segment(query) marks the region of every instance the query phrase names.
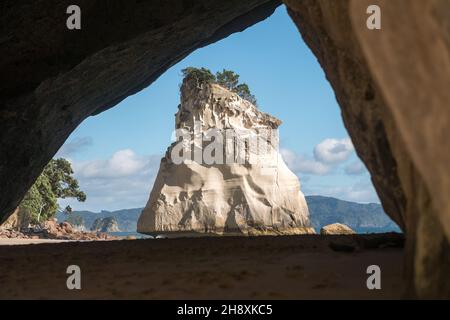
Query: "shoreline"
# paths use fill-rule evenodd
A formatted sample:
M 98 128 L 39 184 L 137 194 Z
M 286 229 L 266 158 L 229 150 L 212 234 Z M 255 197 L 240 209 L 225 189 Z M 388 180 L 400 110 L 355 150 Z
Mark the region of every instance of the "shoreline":
M 0 246 L 14 246 L 27 245 L 48 244 L 66 243 L 71 242 L 82 242 L 83 240 L 80 241 L 76 240 L 68 240 L 46 239 L 31 239 L 11 238 L 0 238 Z

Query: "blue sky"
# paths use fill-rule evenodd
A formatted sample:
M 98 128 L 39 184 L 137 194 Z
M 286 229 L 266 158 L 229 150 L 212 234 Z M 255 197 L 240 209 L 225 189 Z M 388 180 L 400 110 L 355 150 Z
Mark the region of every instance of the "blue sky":
M 179 102 L 179 84 L 181 80 L 181 70 L 187 66 L 206 67 L 215 72 L 224 68 L 232 70 L 240 74 L 242 81 L 247 83 L 258 100 L 260 109 L 277 117 L 283 121 L 280 131 L 281 150 L 289 167 L 299 176 L 305 194 L 320 194 L 358 202 L 379 202 L 371 184 L 369 175 L 355 154 L 342 120 L 333 91 L 316 59 L 301 38 L 298 31 L 286 12 L 286 8 L 282 6 L 268 19 L 240 33 L 234 34 L 219 42 L 197 50 L 165 73 L 149 87 L 123 101 L 112 109 L 85 120 L 73 133 L 57 155 L 70 159 L 81 187 L 87 192 L 88 200 L 81 204 L 68 200 L 60 201 L 61 205 L 70 204 L 76 210 L 111 210 L 144 206 L 146 202 L 159 166 L 159 160 L 169 144 L 174 125 L 174 118 Z

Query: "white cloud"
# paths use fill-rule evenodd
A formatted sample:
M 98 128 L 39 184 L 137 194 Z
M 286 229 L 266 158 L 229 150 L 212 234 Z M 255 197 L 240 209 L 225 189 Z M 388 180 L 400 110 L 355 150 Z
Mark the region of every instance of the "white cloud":
M 323 175 L 328 173 L 331 169 L 331 167 L 327 165 L 313 159 L 310 159 L 305 156 L 296 154 L 292 151 L 287 149 L 281 149 L 280 152 L 284 160 L 289 168 L 295 173 L 313 174 L 318 175 Z
M 359 160 L 357 160 L 347 165 L 344 169 L 345 173 L 348 175 L 361 175 L 367 173 L 367 170 L 363 163 Z
M 354 150 L 353 144 L 349 138 L 339 139 L 341 140 L 329 138 L 331 139 L 326 139 L 315 146 L 314 151 L 314 156 L 316 160 L 321 162 L 325 164 L 335 164 L 343 162 L 347 160 L 350 156 Z
M 66 142 L 60 149 L 57 153 L 55 157 L 61 157 L 66 158 L 70 157 L 88 147 L 92 145 L 93 141 L 92 137 L 77 137 L 79 138 L 75 138 L 69 142 Z

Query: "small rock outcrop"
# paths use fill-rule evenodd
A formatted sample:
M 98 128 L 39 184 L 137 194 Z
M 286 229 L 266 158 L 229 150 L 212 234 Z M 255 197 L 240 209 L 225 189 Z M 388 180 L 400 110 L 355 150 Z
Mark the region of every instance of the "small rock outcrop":
M 184 233 L 239 234 L 249 235 L 314 233 L 314 229 L 309 227 L 309 215 L 307 205 L 297 176 L 289 170 L 278 151 L 278 126 L 282 123 L 277 118 L 262 112 L 256 107 L 236 94 L 216 84 L 199 84 L 193 79 L 185 78 L 181 90 L 181 104 L 176 115 L 177 138 L 184 137 L 169 147 L 163 159 L 148 202 L 138 221 L 138 233 Z
M 344 224 L 339 223 L 335 223 L 333 224 L 327 225 L 322 227 L 320 231 L 321 236 L 322 235 L 341 235 L 353 234 L 357 233 L 348 226 Z
M 101 218 L 96 219 L 91 227 L 91 231 L 104 232 L 120 232 L 120 231 L 117 220 L 113 217 L 106 217 L 108 218 L 99 219 Z

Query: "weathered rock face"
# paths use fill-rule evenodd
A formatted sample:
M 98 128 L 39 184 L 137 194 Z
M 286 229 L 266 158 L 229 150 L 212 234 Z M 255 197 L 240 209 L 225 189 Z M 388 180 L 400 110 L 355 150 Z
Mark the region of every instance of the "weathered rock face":
M 171 145 L 162 161 L 150 198 L 138 221 L 138 231 L 145 233 L 181 233 L 244 234 L 248 235 L 313 233 L 313 229 L 309 227 L 309 216 L 306 201 L 300 190 L 300 184 L 297 177 L 287 167 L 278 151 L 278 126 L 282 123 L 277 119 L 260 111 L 254 105 L 217 84 L 199 84 L 193 79 L 185 79 L 181 91 L 181 102 L 176 118 L 177 135 L 183 135 L 184 139 L 176 142 Z
M 323 1 L 310 0 L 285 0 L 289 13 L 301 32 L 303 38 L 317 57 L 333 87 L 342 110 L 343 119 L 358 153 L 368 168 L 385 210 L 407 233 L 406 256 L 408 293 L 414 292 L 420 297 L 450 297 L 450 210 L 450 152 L 448 147 L 450 116 L 450 91 L 448 87 L 450 80 L 450 3 L 445 0 L 411 1 L 363 0 Z M 377 4 L 382 10 L 382 30 L 372 31 L 366 27 L 367 6 Z
M 344 224 L 339 223 L 335 223 L 333 224 L 327 225 L 321 228 L 320 233 L 322 235 L 340 235 L 351 234 L 355 234 L 355 231 L 353 230 L 348 226 Z
M 28 221 L 22 221 L 24 220 L 22 216 L 21 214 L 20 216 L 20 210 L 21 209 L 17 208 L 16 209 L 13 214 L 12 213 L 9 217 L 5 217 L 4 221 L 0 221 L 0 228 L 10 229 L 15 230 L 20 230 L 22 226 L 23 227 L 27 227 L 28 225 Z
M 221 39 L 232 33 L 240 31 L 269 16 L 281 2 L 277 0 L 195 0 L 147 0 L 81 0 L 76 3 L 81 9 L 81 30 L 68 30 L 66 26 L 66 8 L 74 2 L 66 0 L 24 1 L 5 0 L 0 5 L 0 191 L 4 196 L 0 197 L 0 217 L 11 214 L 39 174 L 71 133 L 85 118 L 114 106 L 126 97 L 139 91 L 149 85 L 166 70 L 196 49 Z

